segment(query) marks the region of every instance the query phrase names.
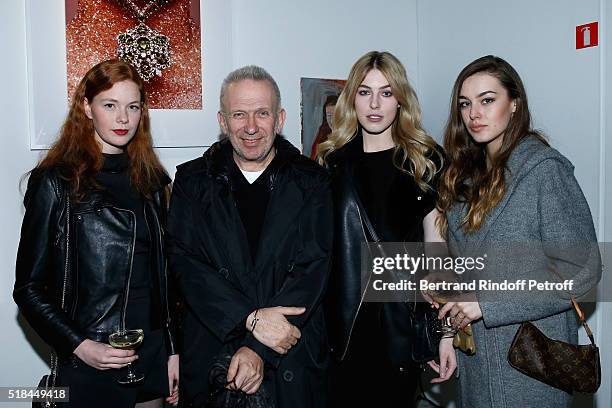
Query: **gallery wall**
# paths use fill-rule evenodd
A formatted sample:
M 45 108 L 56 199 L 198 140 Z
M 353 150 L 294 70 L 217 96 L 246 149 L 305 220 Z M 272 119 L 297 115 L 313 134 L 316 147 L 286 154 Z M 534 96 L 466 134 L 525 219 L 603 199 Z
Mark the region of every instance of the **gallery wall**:
M 612 35 L 602 28 L 610 20 L 605 13 L 605 0 L 587 0 L 577 3 L 570 0 L 527 1 L 473 0 L 467 9 L 464 3 L 447 0 L 386 0 L 375 11 L 370 0 L 349 0 L 293 2 L 278 0 L 255 2 L 245 0 L 211 1 L 202 0 L 203 20 L 203 73 L 215 64 L 214 55 L 223 56 L 233 68 L 252 63 L 264 66 L 278 81 L 288 115 L 284 133 L 295 146 L 300 146 L 299 77 L 345 78 L 353 61 L 370 49 L 390 50 L 403 61 L 422 101 L 425 126 L 439 141 L 447 114 L 450 89 L 457 73 L 467 63 L 478 56 L 491 53 L 507 58 L 517 69 L 525 80 L 536 125 L 549 136 L 552 144 L 571 159 L 594 216 L 600 240 L 612 241 L 612 192 L 605 182 L 605 174 L 612 174 L 612 162 L 606 159 L 612 152 L 612 140 L 606 144 L 606 135 L 612 134 L 612 125 L 604 118 L 610 114 L 606 101 L 612 93 L 612 82 L 605 74 L 605 67 L 612 63 L 604 46 L 577 51 L 573 47 L 574 25 L 600 20 L 600 41 L 606 44 Z M 41 153 L 29 149 L 27 56 L 25 1 L 33 3 L 44 0 L 4 0 L 0 6 L 0 50 L 4 63 L 0 65 L 0 77 L 5 78 L 0 113 L 2 144 L 0 158 L 3 168 L 0 177 L 4 200 L 0 217 L 0 256 L 0 321 L 2 328 L 0 355 L 0 386 L 29 385 L 45 370 L 46 351 L 37 337 L 18 316 L 11 294 L 14 278 L 14 264 L 20 225 L 23 213 L 18 182 L 21 176 L 35 164 Z M 612 360 L 609 340 L 612 331 L 603 316 L 612 313 L 609 303 L 600 303 L 589 318 L 596 331 L 603 352 L 604 382 L 596 398 L 599 407 L 609 406 Z M 210 32 L 206 24 L 216 6 L 229 14 L 227 47 L 216 47 L 206 33 L 219 32 L 219 25 Z M 201 155 L 203 148 L 162 148 L 157 152 L 172 175 L 177 164 Z M 216 106 L 220 77 L 204 87 L 204 105 Z M 208 115 L 201 127 L 208 133 L 218 131 L 213 115 Z M 166 131 L 183 132 L 180 126 Z

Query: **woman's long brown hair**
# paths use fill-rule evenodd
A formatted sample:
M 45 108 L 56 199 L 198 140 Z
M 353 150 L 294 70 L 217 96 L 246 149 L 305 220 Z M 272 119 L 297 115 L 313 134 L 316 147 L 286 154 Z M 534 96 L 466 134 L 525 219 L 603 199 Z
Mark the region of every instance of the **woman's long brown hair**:
M 461 71 L 453 87 L 450 106 L 450 114 L 444 134 L 444 146 L 448 161 L 448 166 L 442 174 L 439 187 L 438 210 L 444 215 L 438 218 L 438 226 L 443 236 L 447 236 L 448 228 L 447 216 L 450 209 L 457 202 L 467 203 L 467 213 L 461 224 L 466 233 L 476 232 L 481 227 L 487 214 L 499 203 L 505 192 L 505 182 L 504 175 L 509 157 L 520 141 L 530 136 L 538 137 L 543 143 L 548 144 L 542 135 L 532 129 L 530 115 L 525 88 L 519 75 L 509 63 L 499 57 L 488 55 L 471 62 Z M 508 93 L 509 99 L 516 101 L 516 108 L 503 135 L 502 145 L 494 157 L 489 158 L 488 164 L 484 145 L 477 144 L 470 135 L 462 119 L 459 106 L 459 97 L 462 86 L 466 79 L 477 73 L 486 73 L 496 77 Z
M 95 174 L 101 170 L 103 162 L 101 147 L 95 138 L 95 132 L 92 120 L 85 115 L 84 105 L 85 98 L 91 104 L 95 96 L 101 92 L 109 89 L 118 82 L 131 81 L 137 85 L 140 91 L 141 115 L 137 131 L 127 147 L 127 152 L 129 159 L 129 170 L 132 186 L 149 199 L 165 182 L 167 174 L 154 151 L 150 129 L 150 121 L 143 81 L 132 66 L 120 60 L 107 60 L 96 65 L 88 71 L 77 87 L 68 114 L 60 131 L 59 137 L 35 169 L 56 168 L 60 170 L 61 174 L 71 185 L 74 198 L 80 201 L 88 189 L 100 189 L 94 178 Z

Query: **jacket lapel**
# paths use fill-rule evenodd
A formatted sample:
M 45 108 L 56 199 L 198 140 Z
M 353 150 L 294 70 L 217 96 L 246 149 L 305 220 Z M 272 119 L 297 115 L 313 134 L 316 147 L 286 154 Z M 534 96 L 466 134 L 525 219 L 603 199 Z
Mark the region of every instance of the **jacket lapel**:
M 210 154 L 210 166 L 208 170 L 211 177 L 215 179 L 216 189 L 212 197 L 211 207 L 213 216 L 217 221 L 210 224 L 215 226 L 214 237 L 220 241 L 216 246 L 221 251 L 225 263 L 224 267 L 229 267 L 230 272 L 234 277 L 233 281 L 239 283 L 243 292 L 247 293 L 244 283 L 245 278 L 249 280 L 247 286 L 252 287 L 252 264 L 249 253 L 248 240 L 231 192 L 232 188 L 229 173 L 229 160 L 231 160 L 231 147 L 228 140 L 224 139 L 212 146 L 206 154 Z
M 242 270 L 248 272 L 252 264 L 250 259 L 247 236 L 230 190 L 230 185 L 224 185 L 219 195 L 219 201 L 215 206 L 219 211 L 219 220 L 224 220 L 228 221 L 215 223 L 218 227 L 217 237 L 225 241 L 222 247 L 225 254 L 225 258 L 230 263 L 237 266 Z M 251 273 L 247 273 L 243 275 L 248 277 Z

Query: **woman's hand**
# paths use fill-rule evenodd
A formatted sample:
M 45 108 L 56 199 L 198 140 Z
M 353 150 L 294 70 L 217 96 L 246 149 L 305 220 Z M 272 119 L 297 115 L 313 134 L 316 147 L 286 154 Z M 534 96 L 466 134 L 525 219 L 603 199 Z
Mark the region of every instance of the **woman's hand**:
M 98 342 L 88 339 L 86 339 L 72 352 L 80 359 L 88 365 L 99 370 L 116 369 L 122 368 L 139 358 L 136 354 L 134 350 L 126 350 L 116 349 L 108 344 Z
M 166 402 L 172 405 L 177 406 L 179 399 L 179 355 L 175 354 L 168 357 L 168 375 L 169 391 L 170 395 L 166 398 Z
M 441 319 L 448 313 L 452 320 L 454 328 L 461 329 L 465 328 L 471 322 L 482 318 L 482 313 L 478 301 L 459 301 L 455 302 L 447 302 L 439 311 L 438 317 Z
M 455 351 L 453 345 L 453 338 L 444 338 L 440 340 L 439 350 L 440 362 L 439 364 L 434 360 L 429 361 L 428 364 L 435 372 L 439 374 L 439 377 L 432 379 L 430 383 L 440 383 L 450 379 L 456 368 L 457 367 Z

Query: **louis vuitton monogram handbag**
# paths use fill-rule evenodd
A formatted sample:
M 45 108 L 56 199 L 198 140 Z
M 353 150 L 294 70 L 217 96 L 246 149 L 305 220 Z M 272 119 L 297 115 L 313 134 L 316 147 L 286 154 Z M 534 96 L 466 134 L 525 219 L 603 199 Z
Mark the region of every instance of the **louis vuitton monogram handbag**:
M 585 320 L 584 315 L 576 300 L 572 297 L 571 301 L 580 321 L 590 340 L 591 344 L 585 345 L 576 345 L 552 339 L 543 334 L 532 322 L 523 322 L 516 334 L 509 350 L 508 359 L 511 366 L 528 376 L 571 394 L 575 392 L 594 393 L 598 390 L 601 380 L 601 374 L 599 350 L 595 343 L 593 333 Z

